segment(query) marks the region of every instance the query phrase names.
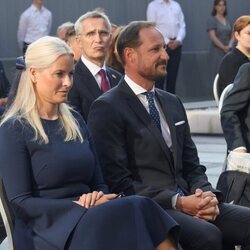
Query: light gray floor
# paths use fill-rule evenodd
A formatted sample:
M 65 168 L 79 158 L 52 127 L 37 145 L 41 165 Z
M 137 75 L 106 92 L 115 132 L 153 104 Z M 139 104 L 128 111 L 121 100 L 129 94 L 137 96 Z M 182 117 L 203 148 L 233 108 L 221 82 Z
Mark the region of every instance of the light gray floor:
M 226 154 L 226 144 L 225 139 L 221 136 L 213 136 L 197 135 L 193 135 L 192 137 L 197 147 L 200 160 L 201 163 L 207 167 L 207 173 L 209 181 L 212 183 L 213 187 L 216 187 L 216 184 L 219 176 L 222 170 Z

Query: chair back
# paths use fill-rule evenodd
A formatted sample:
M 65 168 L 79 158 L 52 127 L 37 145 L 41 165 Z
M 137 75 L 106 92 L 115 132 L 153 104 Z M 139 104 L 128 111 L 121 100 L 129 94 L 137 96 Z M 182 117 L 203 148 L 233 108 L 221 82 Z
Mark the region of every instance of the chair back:
M 0 178 L 0 210 L 1 216 L 3 221 L 7 236 L 8 242 L 8 248 L 9 250 L 13 250 L 14 248 L 13 237 L 14 223 L 13 216 L 9 203 L 6 193 L 3 181 L 1 177 Z
M 220 98 L 218 108 L 219 108 L 219 112 L 221 111 L 223 104 L 225 98 L 226 98 L 233 87 L 235 85 L 232 83 L 228 85 L 227 85 L 224 90 L 223 90 L 221 95 Z
M 214 98 L 217 104 L 218 106 L 219 104 L 219 99 L 218 90 L 218 86 L 219 74 L 217 73 L 214 79 L 213 86 L 213 92 Z

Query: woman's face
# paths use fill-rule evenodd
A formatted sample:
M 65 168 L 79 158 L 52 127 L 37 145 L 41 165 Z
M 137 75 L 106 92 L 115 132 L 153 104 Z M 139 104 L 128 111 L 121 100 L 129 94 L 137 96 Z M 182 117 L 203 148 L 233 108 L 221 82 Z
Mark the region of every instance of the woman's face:
M 250 51 L 250 24 L 248 25 L 243 29 L 239 32 L 235 32 L 235 38 L 236 38 L 238 42 L 238 46 L 239 46 L 245 49 L 246 50 Z
M 37 97 L 38 103 L 40 105 L 54 104 L 58 104 L 66 102 L 67 100 L 68 93 L 72 86 L 73 78 L 72 79 L 74 63 L 72 55 L 62 55 L 53 63 L 47 68 L 43 69 L 31 69 L 31 75 Z
M 223 15 L 224 14 L 226 9 L 225 2 L 223 1 L 221 1 L 215 6 L 216 14 L 220 14 Z

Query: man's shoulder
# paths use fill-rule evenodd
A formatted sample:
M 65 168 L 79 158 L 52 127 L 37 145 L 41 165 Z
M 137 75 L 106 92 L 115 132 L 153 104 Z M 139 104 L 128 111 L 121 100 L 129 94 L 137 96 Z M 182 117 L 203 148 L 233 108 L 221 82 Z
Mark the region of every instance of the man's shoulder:
M 89 71 L 90 72 L 87 67 L 82 61 L 83 60 L 79 59 L 76 64 L 75 66 L 75 70 L 74 75 L 82 75 L 84 73 Z
M 181 10 L 181 6 L 180 5 L 177 1 L 173 0 L 170 0 L 170 3 L 172 6 Z
M 107 69 L 108 73 L 109 75 L 110 73 L 110 75 L 115 81 L 119 82 L 122 77 L 122 74 L 114 69 L 110 67 L 105 68 Z
M 30 17 L 30 16 L 32 12 L 32 5 L 30 6 L 22 12 L 20 17 L 23 18 L 25 18 Z
M 161 89 L 155 88 L 155 90 L 158 96 L 171 100 L 176 101 L 178 100 L 178 97 L 174 94 L 173 94 Z
M 42 8 L 43 12 L 51 16 L 52 16 L 52 12 L 48 9 L 46 7 L 42 6 Z

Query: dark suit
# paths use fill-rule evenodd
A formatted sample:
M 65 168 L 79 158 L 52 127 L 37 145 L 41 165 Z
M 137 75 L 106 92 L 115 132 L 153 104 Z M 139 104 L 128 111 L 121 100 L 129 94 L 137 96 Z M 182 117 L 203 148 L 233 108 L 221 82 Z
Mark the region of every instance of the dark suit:
M 102 92 L 97 83 L 96 80 L 89 70 L 81 60 L 79 60 L 76 65 L 74 74 L 73 79 L 73 86 L 69 94 L 69 101 L 72 106 L 78 111 L 82 114 L 83 117 L 86 121 L 89 111 L 90 107 L 94 100 L 98 98 L 102 93 Z M 109 80 L 111 87 L 114 87 L 119 81 L 121 77 L 120 73 L 112 69 L 107 67 L 107 76 Z
M 223 103 L 223 106 L 221 112 L 221 120 L 223 131 L 229 150 L 232 150 L 238 147 L 245 146 L 250 153 L 250 63 L 246 63 L 240 67 L 235 79 L 234 84 L 232 89 L 226 97 Z
M 177 97 L 166 92 L 156 89 L 156 96 L 169 126 L 172 140 L 172 147 L 173 155 L 169 150 L 159 130 L 153 122 L 146 110 L 139 100 L 124 80 L 122 80 L 119 85 L 96 100 L 91 108 L 88 119 L 88 124 L 93 136 L 94 141 L 103 170 L 105 179 L 113 192 L 118 192 L 123 191 L 127 194 L 138 194 L 147 196 L 152 198 L 164 208 L 179 222 L 182 227 L 181 243 L 185 249 L 195 249 L 194 245 L 202 247 L 197 249 L 220 249 L 221 240 L 218 235 L 218 229 L 210 223 L 195 219 L 176 210 L 172 209 L 172 197 L 176 194 L 177 185 L 188 195 L 193 193 L 198 187 L 205 191 L 209 190 L 217 194 L 220 200 L 220 192 L 212 188 L 206 177 L 205 172 L 206 168 L 199 163 L 196 148 L 191 138 L 189 127 L 185 111 L 181 102 Z M 207 246 L 202 245 L 202 242 L 207 242 L 207 233 L 213 238 L 214 245 L 204 244 Z M 222 221 L 218 219 L 216 224 L 220 229 Z M 246 217 L 250 224 L 250 210 L 248 212 Z M 229 211 L 222 205 L 221 209 L 225 211 L 224 215 Z M 190 228 L 190 223 L 194 223 L 193 232 Z M 229 238 L 225 229 L 224 232 L 227 239 Z

